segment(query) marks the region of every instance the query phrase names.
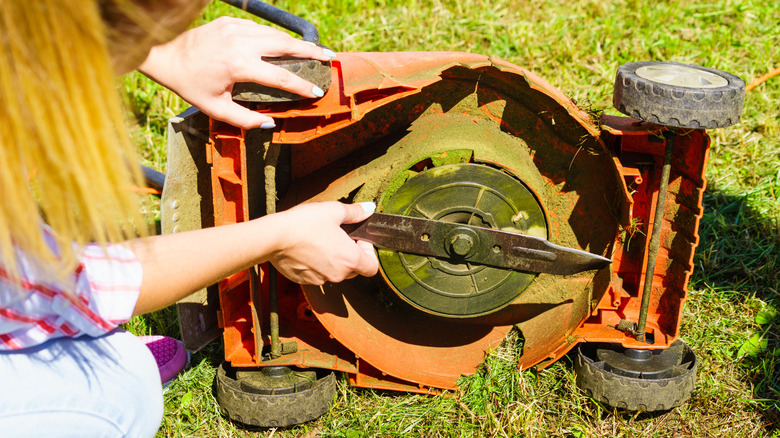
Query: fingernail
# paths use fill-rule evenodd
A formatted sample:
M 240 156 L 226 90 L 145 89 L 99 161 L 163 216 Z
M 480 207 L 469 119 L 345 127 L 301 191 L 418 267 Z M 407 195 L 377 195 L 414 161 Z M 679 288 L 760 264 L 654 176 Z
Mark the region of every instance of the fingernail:
M 364 202 L 358 203 L 366 212 L 367 213 L 374 213 L 376 209 L 376 204 L 373 202 L 368 201 L 370 202 Z
M 312 92 L 316 97 L 320 97 L 324 96 L 324 91 L 320 88 L 318 86 L 314 86 L 312 90 Z
M 336 53 L 329 49 L 325 48 L 323 48 L 323 53 L 327 56 L 331 58 L 335 58 L 337 56 Z
M 266 123 L 262 123 L 260 126 L 261 129 L 271 129 L 276 127 L 274 126 L 276 126 L 274 122 L 264 122 Z

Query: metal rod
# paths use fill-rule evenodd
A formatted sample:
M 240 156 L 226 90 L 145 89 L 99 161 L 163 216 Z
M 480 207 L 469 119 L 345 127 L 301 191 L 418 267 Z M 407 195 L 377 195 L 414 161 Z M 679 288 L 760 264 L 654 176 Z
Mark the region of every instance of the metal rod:
M 666 144 L 663 167 L 659 186 L 654 219 L 652 224 L 653 228 L 650 240 L 648 246 L 648 253 L 647 266 L 638 323 L 637 322 L 636 339 L 640 342 L 645 342 L 647 315 L 651 296 L 657 257 L 660 245 L 660 238 L 666 198 L 670 176 L 672 156 L 676 131 L 672 130 L 668 130 L 663 133 L 666 138 Z
M 278 291 L 277 288 L 277 272 L 273 265 L 269 263 L 268 267 L 269 289 L 269 311 L 270 339 L 271 343 L 270 354 L 272 358 L 277 358 L 282 356 L 282 346 L 279 337 Z M 280 151 L 280 146 L 269 141 L 265 146 L 264 167 L 264 172 L 266 199 L 266 214 L 268 215 L 276 213 L 276 166 Z
M 279 326 L 278 303 L 277 280 L 277 274 L 275 268 L 269 264 L 268 273 L 269 271 L 269 312 L 270 334 L 271 343 L 270 356 L 273 358 L 277 358 L 282 356 L 282 346 L 279 337 Z

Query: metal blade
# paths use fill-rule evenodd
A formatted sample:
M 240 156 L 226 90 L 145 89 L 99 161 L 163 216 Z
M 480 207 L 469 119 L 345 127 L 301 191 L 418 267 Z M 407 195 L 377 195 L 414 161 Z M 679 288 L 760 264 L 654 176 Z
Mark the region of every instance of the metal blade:
M 584 251 L 555 245 L 545 239 L 531 236 L 469 225 L 380 213 L 375 213 L 366 220 L 357 224 L 346 224 L 342 226 L 353 239 L 367 241 L 380 248 L 393 250 L 401 252 L 447 259 L 457 263 L 472 263 L 520 271 L 561 275 L 569 275 L 585 271 L 606 267 L 611 263 L 610 259 Z

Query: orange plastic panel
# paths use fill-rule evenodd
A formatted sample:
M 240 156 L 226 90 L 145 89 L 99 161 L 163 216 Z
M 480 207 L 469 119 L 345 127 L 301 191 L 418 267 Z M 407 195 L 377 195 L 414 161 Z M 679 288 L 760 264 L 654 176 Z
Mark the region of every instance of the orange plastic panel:
M 292 160 L 292 179 L 337 181 L 342 187 L 332 187 L 333 193 L 348 193 L 367 176 L 348 173 L 332 175 L 334 164 L 350 154 L 358 159 L 368 159 L 372 151 L 367 146 L 404 127 L 395 120 L 371 117 L 380 110 L 390 113 L 405 108 L 410 118 L 432 111 L 424 94 L 438 83 L 490 71 L 493 78 L 521 91 L 517 98 L 539 117 L 537 130 L 554 129 L 561 138 L 581 132 L 596 139 L 612 156 L 613 170 L 620 181 L 621 211 L 616 212 L 624 231 L 615 237 L 612 272 L 590 301 L 577 302 L 589 306 L 584 314 L 571 303 L 562 303 L 550 318 L 525 327 L 528 342 L 519 363 L 523 367 L 554 362 L 579 342 L 615 342 L 636 348 L 663 348 L 678 336 L 682 306 L 686 298 L 699 223 L 709 140 L 704 131 L 694 131 L 678 136 L 662 230 L 661 249 L 655 274 L 648 323 L 655 344 L 638 344 L 632 336 L 615 328 L 622 319 L 636 321 L 646 272 L 646 246 L 656 202 L 663 147 L 662 128 L 627 118 L 607 116 L 598 124 L 551 85 L 526 70 L 497 59 L 479 55 L 450 52 L 425 52 L 417 53 L 341 53 L 334 62 L 332 85 L 323 99 L 256 105 L 252 108 L 275 118 L 278 127 L 272 136 L 275 143 L 287 145 Z M 307 289 L 308 303 L 299 286 L 279 278 L 279 297 L 282 341 L 296 341 L 299 351 L 268 362 L 255 347 L 255 334 L 268 332 L 266 326 L 254 327 L 251 311 L 252 286 L 249 275 L 239 274 L 219 284 L 226 357 L 235 366 L 291 365 L 334 369 L 348 373 L 355 386 L 434 393 L 439 389 L 452 389 L 459 375 L 474 371 L 487 351 L 501 341 L 514 322 L 507 319 L 470 324 L 459 321 L 439 321 L 433 326 L 398 309 L 379 308 L 376 301 L 360 299 L 360 287 Z M 249 202 L 255 196 L 246 179 L 247 134 L 236 128 L 213 121 L 210 134 L 211 179 L 216 225 L 248 220 Z M 478 96 L 488 116 L 504 107 L 488 90 Z M 318 198 L 301 183 L 288 198 L 300 202 Z M 262 266 L 259 286 L 262 308 L 267 304 L 267 279 Z M 545 325 L 565 328 L 554 336 L 545 336 Z M 554 220 L 600 220 L 592 217 L 554 218 Z M 346 338 L 360 356 L 337 340 Z M 570 131 L 560 128 L 568 120 L 574 121 Z M 536 94 L 522 94 L 519 83 Z M 316 319 L 308 305 L 319 308 Z M 535 316 L 549 311 L 541 305 Z M 261 344 L 269 342 L 262 334 Z

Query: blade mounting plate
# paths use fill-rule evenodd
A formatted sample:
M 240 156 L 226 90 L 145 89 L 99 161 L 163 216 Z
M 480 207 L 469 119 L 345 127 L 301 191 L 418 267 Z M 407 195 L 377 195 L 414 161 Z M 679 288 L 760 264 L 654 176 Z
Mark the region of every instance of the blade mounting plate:
M 457 163 L 430 168 L 410 178 L 388 199 L 381 201 L 380 207 L 384 213 L 519 233 L 547 239 L 547 224 L 543 209 L 533 194 L 522 182 L 503 171 L 486 165 L 467 163 Z M 511 303 L 533 280 L 537 274 L 510 270 L 459 260 L 413 254 L 380 248 L 378 252 L 382 274 L 395 292 L 413 306 L 426 312 L 442 316 L 460 318 L 489 314 Z M 447 239 L 449 236 L 431 236 L 435 239 Z

